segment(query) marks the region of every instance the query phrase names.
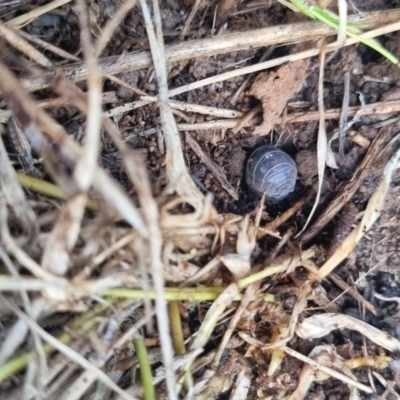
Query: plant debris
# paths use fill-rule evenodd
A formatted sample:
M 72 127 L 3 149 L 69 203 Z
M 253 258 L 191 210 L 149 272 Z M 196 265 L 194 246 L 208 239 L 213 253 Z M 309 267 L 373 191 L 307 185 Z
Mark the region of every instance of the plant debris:
M 0 5 L 0 398 L 9 399 L 266 399 L 319 399 L 398 398 L 400 337 L 398 304 L 400 297 L 398 229 L 399 225 L 400 109 L 398 56 L 400 2 L 383 0 L 319 3 L 311 8 L 301 1 L 254 2 L 185 0 L 92 0 L 12 0 Z M 279 202 L 252 192 L 244 179 L 246 162 L 255 149 L 266 145 L 281 148 L 296 162 L 299 174 L 292 192 Z

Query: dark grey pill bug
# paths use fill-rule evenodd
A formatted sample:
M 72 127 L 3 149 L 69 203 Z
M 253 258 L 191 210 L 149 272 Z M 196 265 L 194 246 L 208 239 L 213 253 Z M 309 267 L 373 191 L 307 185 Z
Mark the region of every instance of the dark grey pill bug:
M 290 156 L 280 149 L 272 146 L 263 146 L 256 149 L 251 155 L 247 162 L 246 171 L 246 181 L 249 187 L 255 192 L 261 196 L 265 191 L 267 199 L 277 201 L 281 200 L 294 190 L 297 176 L 297 168 L 295 163 Z

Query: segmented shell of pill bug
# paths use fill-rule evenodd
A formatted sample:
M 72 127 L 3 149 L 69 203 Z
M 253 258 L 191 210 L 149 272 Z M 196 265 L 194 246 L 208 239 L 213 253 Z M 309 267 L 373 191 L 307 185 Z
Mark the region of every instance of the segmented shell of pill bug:
M 246 182 L 251 189 L 261 196 L 265 191 L 267 199 L 278 201 L 286 197 L 289 193 L 293 191 L 296 183 L 297 173 L 297 168 L 295 163 L 290 156 L 278 148 L 271 146 L 262 146 L 254 151 L 251 155 L 247 163 L 246 172 Z

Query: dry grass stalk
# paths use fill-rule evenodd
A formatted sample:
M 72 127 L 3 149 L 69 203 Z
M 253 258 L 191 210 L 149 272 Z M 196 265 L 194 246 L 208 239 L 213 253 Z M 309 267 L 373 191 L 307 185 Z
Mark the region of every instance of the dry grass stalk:
M 233 120 L 217 120 L 213 121 L 199 123 L 178 123 L 177 127 L 179 131 L 197 131 L 218 130 L 224 132 L 227 130 L 236 126 L 237 121 Z M 254 127 L 260 124 L 260 119 L 256 119 L 245 124 L 244 128 Z M 144 136 L 156 134 L 156 128 L 151 128 L 140 133 Z M 126 140 L 132 136 L 128 136 L 127 135 Z
M 102 30 L 101 34 L 96 43 L 95 50 L 94 48 L 95 57 L 98 58 L 104 49 L 111 39 L 112 35 L 126 15 L 136 4 L 138 0 L 128 0 L 123 3 L 117 10 L 114 16 L 108 21 L 106 25 Z
M 350 255 L 359 241 L 375 222 L 379 217 L 384 207 L 386 196 L 388 192 L 394 171 L 399 167 L 400 154 L 400 150 L 398 150 L 385 166 L 383 173 L 382 179 L 378 187 L 374 192 L 369 201 L 361 222 L 356 227 L 345 239 L 330 258 L 326 261 L 319 271 L 317 278 L 319 280 L 323 279 L 341 262 Z
M 70 0 L 54 0 L 54 1 L 41 7 L 38 7 L 27 13 L 21 15 L 17 17 L 6 22 L 5 25 L 10 28 L 18 29 L 32 22 L 32 21 L 40 16 L 49 12 L 72 1 Z
M 64 59 L 72 61 L 79 62 L 81 61 L 81 59 L 52 44 L 40 39 L 37 37 L 29 34 L 24 31 L 20 30 L 19 29 L 16 33 L 23 38 L 31 42 L 36 44 L 41 47 L 45 50 L 47 50 Z
M 319 203 L 320 198 L 321 194 L 324 176 L 325 169 L 327 161 L 327 157 L 328 145 L 327 136 L 325 128 L 325 115 L 323 89 L 323 78 L 325 62 L 325 53 L 324 48 L 321 52 L 319 60 L 320 64 L 319 76 L 318 85 L 318 100 L 319 122 L 317 148 L 318 170 L 318 185 L 317 194 L 311 211 L 301 231 L 297 235 L 298 238 L 305 230 L 310 222 Z
M 108 350 L 99 366 L 103 367 L 119 347 L 123 346 L 154 315 L 149 298 L 155 298 L 165 371 L 154 379 L 154 385 L 166 380 L 170 398 L 176 398 L 174 371 L 183 366 L 182 382 L 189 382 L 190 365 L 195 371 L 200 363 L 192 363 L 209 339 L 221 316 L 230 316 L 230 324 L 218 350 L 200 360 L 206 366 L 217 367 L 223 350 L 230 347 L 233 341 L 232 333 L 241 315 L 254 299 L 258 299 L 257 305 L 267 301 L 267 295 L 256 295 L 262 279 L 284 272 L 302 264 L 314 275 L 318 274 L 315 265 L 306 258 L 315 256 L 312 248 L 302 254 L 291 246 L 296 256 L 271 263 L 271 259 L 288 243 L 293 230 L 286 232 L 269 259 L 251 270 L 251 256 L 255 243 L 261 211 L 253 224 L 248 216 L 230 219 L 224 224 L 217 217 L 208 198 L 204 198 L 191 181 L 184 164 L 178 129 L 170 108 L 224 118 L 239 118 L 243 115 L 237 112 L 170 101 L 169 96 L 206 84 L 207 80 L 170 91 L 167 86 L 166 63 L 171 60 L 162 43 L 160 12 L 157 1 L 153 5 L 155 27 L 145 0 L 140 0 L 146 23 L 156 75 L 160 86 L 159 98 L 148 96 L 142 92 L 142 102 L 158 102 L 162 123 L 162 131 L 166 144 L 169 186 L 157 200 L 153 197 L 144 164 L 121 139 L 119 130 L 101 111 L 101 66 L 97 59 L 118 22 L 134 4 L 133 0 L 122 6 L 93 50 L 90 44 L 89 28 L 86 24 L 84 0 L 79 0 L 86 74 L 89 74 L 87 98 L 74 86 L 61 77 L 53 81 L 53 88 L 87 117 L 86 140 L 82 149 L 16 84 L 13 94 L 11 88 L 17 80 L 4 65 L 0 63 L 0 87 L 37 151 L 42 155 L 44 164 L 52 177 L 67 194 L 67 202 L 60 213 L 58 222 L 48 218 L 54 226 L 52 234 L 41 232 L 39 240 L 45 240 L 47 247 L 40 265 L 21 249 L 9 232 L 7 209 L 3 203 L 0 209 L 1 237 L 6 249 L 34 277 L 7 276 L 0 280 L 0 289 L 17 289 L 27 298 L 25 291 L 44 292 L 30 305 L 24 302 L 29 318 L 19 312 L 20 318 L 10 331 L 5 343 L 11 344 L 7 351 L 0 352 L 0 360 L 7 360 L 25 339 L 29 329 L 34 333 L 36 351 L 42 355 L 42 365 L 49 347 L 40 345 L 40 336 L 85 368 L 62 398 L 79 399 L 98 378 L 111 390 L 117 390 L 125 399 L 143 395 L 135 386 L 129 387 L 129 395 L 114 384 L 121 375 L 120 369 L 108 376 L 92 367 L 90 363 L 46 336 L 34 321 L 39 315 L 55 312 L 42 302 L 46 297 L 51 299 L 56 310 L 78 310 L 78 306 L 88 307 L 78 301 L 90 297 L 103 301 L 99 296 L 114 286 L 143 288 L 134 293 L 140 299 L 146 298 L 146 315 Z M 182 266 L 182 260 L 196 271 L 185 284 L 193 284 L 224 263 L 238 282 L 220 290 L 191 345 L 192 352 L 173 361 L 165 303 L 173 298 L 177 314 L 177 297 L 168 297 L 173 292 L 164 288 L 164 277 L 174 263 Z M 278 329 L 268 345 L 244 332 L 239 333 L 253 346 L 273 349 L 269 375 L 279 368 L 285 352 L 298 356 L 285 346 L 294 335 L 300 317 L 313 293 L 306 283 L 299 292 L 293 314 L 279 324 Z M 134 187 L 141 209 L 136 209 L 132 202 L 97 164 L 101 127 L 109 135 L 121 154 L 128 176 Z M 100 225 L 116 221 L 112 217 L 106 221 L 94 220 L 91 226 L 84 226 L 84 209 L 89 189 L 92 185 L 105 203 L 129 221 L 134 229 L 112 227 L 109 235 L 98 234 L 106 247 L 102 249 L 93 237 Z M 213 383 L 219 392 L 232 381 L 229 377 L 207 370 L 204 380 L 189 386 L 189 394 L 208 399 Z M 358 384 L 350 374 L 334 374 L 338 367 L 322 356 L 313 358 L 301 358 L 328 374 L 370 392 L 368 387 Z M 85 266 L 69 280 L 63 278 L 72 255 L 80 261 L 83 254 L 92 260 L 79 265 Z M 267 227 L 275 229 L 294 214 L 307 201 L 305 197 Z M 249 391 L 249 379 L 242 370 L 232 396 L 238 398 Z M 141 266 L 143 276 L 117 272 L 111 268 L 118 264 Z M 194 205 L 194 213 L 178 215 L 175 211 L 184 203 Z M 206 267 L 199 269 L 193 258 L 214 255 Z M 62 379 L 69 379 L 77 370 L 70 370 L 50 389 L 56 392 L 62 385 Z M 228 253 L 220 251 L 231 235 L 236 239 Z M 57 164 L 57 155 L 73 172 L 72 178 Z M 51 154 L 46 147 L 55 143 L 61 148 L 58 154 Z M 231 302 L 240 299 L 241 303 L 233 319 Z M 84 244 L 84 250 L 72 248 L 80 235 Z M 147 264 L 153 276 L 153 286 L 147 283 Z M 99 385 L 93 395 L 100 395 L 106 387 Z M 105 274 L 95 279 L 91 278 L 96 269 Z M 16 184 L 15 174 L 8 174 L 3 180 L 11 179 Z M 185 350 L 182 336 L 179 341 L 182 354 Z M 0 257 L 6 262 L 8 255 L 0 251 Z M 216 82 L 229 75 L 221 75 L 213 78 Z M 168 195 L 176 191 L 179 196 L 172 199 Z M 146 52 L 146 64 L 152 61 Z M 53 259 L 57 252 L 62 261 Z M 190 124 L 194 130 L 202 125 Z M 247 287 L 244 297 L 239 291 Z M 206 126 L 219 126 L 217 121 Z M 62 227 L 69 231 L 63 236 Z M 114 295 L 122 294 L 115 288 Z M 320 114 L 321 121 L 327 118 Z M 225 123 L 238 123 L 234 120 Z
M 340 372 L 336 371 L 335 369 L 328 367 L 310 358 L 305 356 L 298 352 L 290 348 L 286 347 L 284 349 L 286 353 L 308 364 L 313 367 L 318 371 L 322 372 L 334 378 L 346 383 L 351 386 L 355 387 L 367 393 L 372 393 L 373 391 L 371 388 L 348 377 Z
M 387 135 L 391 132 L 391 127 L 387 128 L 382 128 L 381 130 L 374 140 L 362 161 L 356 169 L 351 179 L 345 187 L 341 190 L 333 201 L 310 228 L 304 233 L 300 239 L 302 243 L 306 243 L 323 229 L 323 228 L 342 208 L 351 198 L 361 185 L 366 175 L 372 166 L 376 161 L 379 155 L 381 155 Z
M 341 112 L 339 122 L 339 154 L 344 157 L 344 147 L 346 130 L 346 123 L 348 115 L 349 102 L 350 94 L 350 73 L 346 72 L 344 76 L 344 93 Z
M 38 233 L 37 219 L 34 211 L 27 200 L 24 192 L 18 182 L 18 178 L 9 160 L 1 135 L 0 136 L 0 178 L 2 193 L 7 203 L 13 210 L 17 221 L 19 221 L 21 228 L 27 232 L 30 238 L 36 237 Z
M 0 35 L 11 45 L 20 51 L 33 61 L 45 68 L 51 69 L 53 67 L 53 63 L 46 57 L 41 53 L 34 47 L 27 42 L 15 32 L 11 29 L 7 28 L 4 24 L 0 24 Z
M 392 114 L 400 112 L 400 101 L 396 100 L 391 101 L 386 101 L 375 103 L 367 104 L 363 106 L 352 106 L 348 108 L 347 112 L 347 116 L 355 116 L 362 108 L 362 115 L 373 115 Z M 280 121 L 281 124 L 288 123 L 315 121 L 319 119 L 319 111 L 308 111 L 306 112 L 299 112 L 287 114 L 283 116 Z M 325 109 L 325 119 L 339 119 L 341 114 L 341 109 Z
M 216 55 L 248 49 L 249 46 L 255 48 L 277 44 L 290 44 L 295 36 L 296 42 L 308 40 L 335 34 L 335 30 L 323 24 L 316 22 L 306 22 L 295 24 L 289 24 L 284 27 L 273 27 L 224 35 L 213 38 L 186 42 L 176 45 L 166 46 L 165 53 L 165 59 L 168 64 L 196 58 L 209 57 Z M 197 83 L 186 85 L 178 91 L 170 90 L 170 96 L 199 87 L 229 79 L 246 74 L 274 67 L 290 61 L 298 60 L 318 55 L 321 49 L 317 48 L 295 54 L 264 62 L 252 66 L 221 74 L 214 77 L 201 80 Z M 361 16 L 349 17 L 349 22 L 361 22 L 366 30 L 384 25 L 386 26 L 365 33 L 361 36 L 371 38 L 399 30 L 400 23 L 397 22 L 400 15 L 400 9 L 392 9 L 394 10 L 365 13 Z M 152 62 L 149 52 L 127 54 L 122 58 L 118 56 L 109 57 L 99 62 L 99 67 L 102 73 L 113 74 L 150 67 Z M 88 71 L 83 64 L 63 67 L 57 70 L 57 74 L 77 82 L 86 79 Z M 47 82 L 28 79 L 22 79 L 21 82 L 28 91 L 34 91 L 48 86 Z M 357 43 L 355 39 L 346 39 L 346 46 Z M 336 51 L 336 46 L 328 46 L 324 51 Z
M 147 4 L 145 0 L 139 0 L 142 10 L 156 74 L 159 86 L 160 110 L 161 121 L 166 147 L 166 170 L 169 181 L 177 184 L 177 191 L 180 195 L 192 197 L 194 199 L 202 197 L 187 172 L 183 157 L 181 144 L 178 131 L 171 109 L 168 103 L 169 98 L 163 40 L 158 0 L 153 2 L 153 7 L 155 26 L 153 24 Z M 153 277 L 155 286 L 158 293 L 156 301 L 157 317 L 164 361 L 164 367 L 166 371 L 166 379 L 169 396 L 172 400 L 177 398 L 175 384 L 175 378 L 172 367 L 172 359 L 173 361 L 171 339 L 169 333 L 169 325 L 166 307 L 163 294 L 164 284 L 162 277 L 162 266 L 160 262 L 157 267 L 153 263 Z
M 208 168 L 214 176 L 220 183 L 224 189 L 228 192 L 233 199 L 238 200 L 238 195 L 236 191 L 232 186 L 227 179 L 225 174 L 221 168 L 212 161 L 209 157 L 203 150 L 194 138 L 187 134 L 185 136 L 186 141 L 189 146 L 199 158 L 204 165 Z
M 333 371 L 343 372 L 343 376 L 347 377 L 356 383 L 356 378 L 352 373 L 350 369 L 346 364 L 345 360 L 337 354 L 333 346 L 325 345 L 321 345 L 314 348 L 309 355 L 310 359 L 323 366 L 329 368 Z M 300 377 L 300 381 L 297 388 L 288 398 L 288 400 L 300 400 L 305 398 L 310 387 L 313 382 L 322 382 L 328 379 L 331 376 L 322 372 L 319 368 L 306 364 L 303 368 Z M 357 388 L 355 387 L 346 379 L 344 383 L 348 384 L 351 393 L 350 398 L 358 398 Z
M 179 39 L 181 41 L 183 41 L 187 34 L 190 28 L 190 26 L 200 7 L 203 1 L 204 0 L 195 0 L 195 2 L 188 17 L 182 30 Z
M 247 398 L 248 393 L 251 385 L 251 381 L 248 376 L 250 372 L 250 371 L 243 370 L 241 371 L 236 379 L 236 382 L 234 387 L 231 393 L 230 400 L 239 400 Z
M 92 50 L 89 28 L 87 22 L 87 12 L 85 4 L 83 0 L 79 0 L 77 4 L 81 28 L 81 41 L 86 64 L 90 72 L 88 79 L 88 105 L 89 109 L 85 139 L 83 150 L 76 162 L 73 177 L 79 193 L 69 198 L 60 216 L 57 224 L 53 227 L 53 232 L 48 241 L 42 259 L 42 264 L 44 268 L 57 275 L 63 275 L 67 272 L 69 261 L 69 255 L 78 237 L 87 199 L 87 193 L 92 184 L 96 169 L 99 150 L 100 139 L 102 91 L 101 79 Z
M 363 307 L 374 315 L 378 315 L 378 313 L 376 309 L 373 304 L 372 304 L 362 296 L 358 293 L 358 291 L 350 286 L 336 275 L 332 273 L 329 275 L 329 279 L 333 282 L 342 290 L 347 292 L 348 293 L 360 303 L 361 303 Z
M 42 136 L 36 137 L 38 124 L 46 134 L 47 138 L 53 142 L 58 143 L 63 143 L 62 154 L 66 159 L 67 163 L 77 160 L 81 153 L 81 149 L 62 127 L 58 124 L 42 110 L 38 108 L 32 100 L 21 87 L 18 81 L 15 77 L 7 68 L 4 64 L 0 63 L 0 69 L 1 73 L 0 86 L 4 95 L 9 99 L 9 104 L 18 104 L 20 109 L 14 110 L 16 118 L 24 118 L 23 120 L 33 124 L 23 126 L 24 129 L 29 128 L 29 131 L 25 131 L 34 144 L 41 145 L 43 140 Z M 93 183 L 95 188 L 103 197 L 106 202 L 136 228 L 143 236 L 147 236 L 147 230 L 140 215 L 123 191 L 101 168 L 97 168 L 95 172 L 94 182 Z M 58 181 L 60 177 L 53 174 L 53 178 Z M 70 188 L 64 187 L 66 193 L 70 192 Z

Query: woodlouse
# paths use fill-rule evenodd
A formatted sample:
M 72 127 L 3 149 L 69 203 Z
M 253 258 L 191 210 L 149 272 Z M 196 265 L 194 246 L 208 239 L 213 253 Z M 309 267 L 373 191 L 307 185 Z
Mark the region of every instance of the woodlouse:
M 294 190 L 297 176 L 297 168 L 295 163 L 290 156 L 280 149 L 272 146 L 263 146 L 256 149 L 251 155 L 247 163 L 246 170 L 246 182 L 251 189 L 261 196 L 265 192 L 267 199 L 276 201 L 281 200 Z

